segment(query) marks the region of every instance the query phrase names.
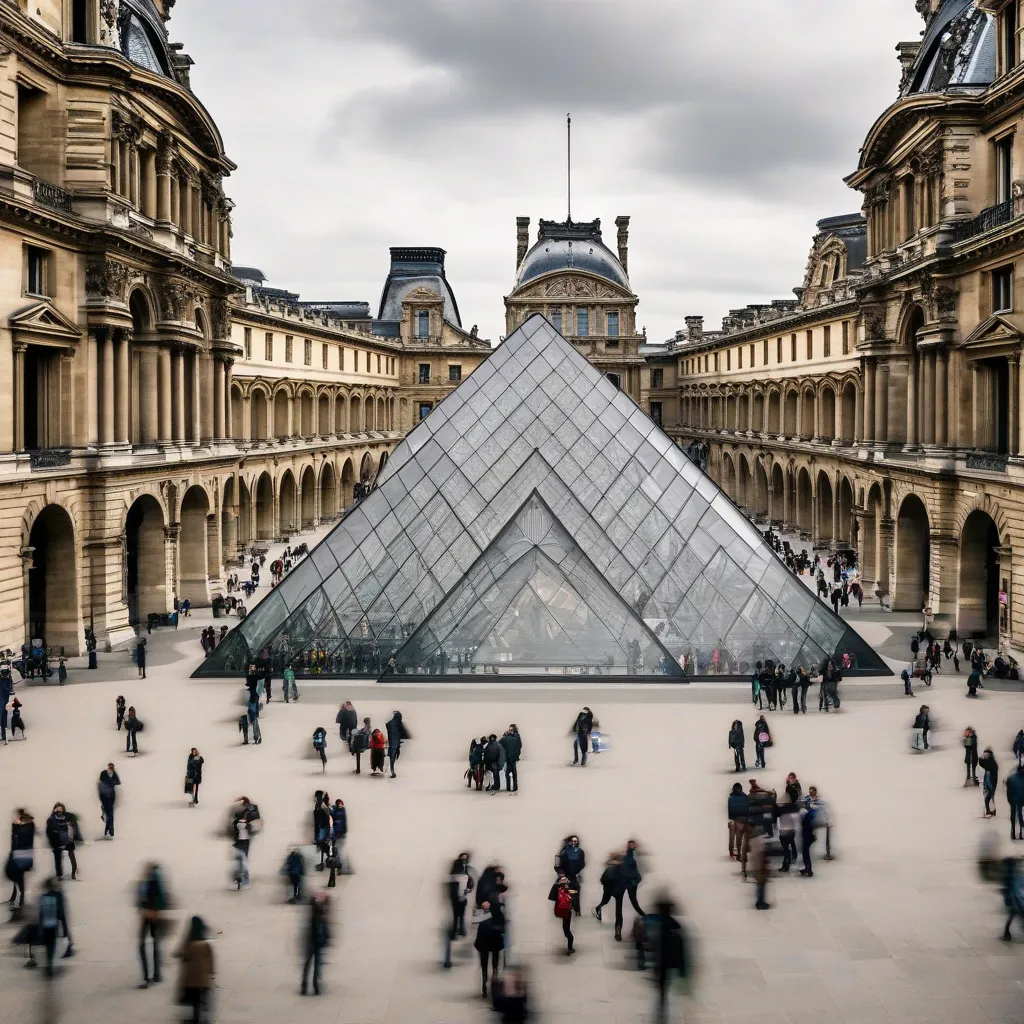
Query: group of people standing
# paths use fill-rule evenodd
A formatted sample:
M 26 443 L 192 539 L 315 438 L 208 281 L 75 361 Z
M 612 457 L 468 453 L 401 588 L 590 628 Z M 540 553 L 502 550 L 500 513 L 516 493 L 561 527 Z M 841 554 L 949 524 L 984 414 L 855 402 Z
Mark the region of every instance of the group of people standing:
M 507 793 L 518 793 L 518 765 L 523 749 L 522 738 L 517 727 L 513 722 L 500 738 L 495 734 L 482 735 L 479 740 L 471 740 L 468 757 L 469 765 L 465 773 L 468 789 L 475 785 L 478 792 L 484 789 L 494 795 L 501 791 L 501 775 L 504 771 Z

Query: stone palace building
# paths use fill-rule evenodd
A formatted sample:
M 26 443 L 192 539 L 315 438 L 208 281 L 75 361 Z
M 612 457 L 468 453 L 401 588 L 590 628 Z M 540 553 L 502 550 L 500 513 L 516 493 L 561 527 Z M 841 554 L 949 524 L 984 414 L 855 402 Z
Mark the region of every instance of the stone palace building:
M 0 0 L 0 380 L 8 399 L 0 425 L 0 645 L 16 648 L 32 636 L 77 655 L 90 624 L 101 648 L 130 640 L 133 623 L 171 609 L 176 598 L 208 605 L 241 548 L 331 520 L 352 500 L 355 481 L 370 482 L 396 441 L 490 351 L 490 345 L 462 328 L 440 249 L 396 249 L 377 317 L 361 302 L 301 302 L 296 294 L 268 287 L 258 270 L 231 268 L 231 201 L 222 185 L 233 169 L 214 120 L 189 87 L 190 58 L 168 39 L 167 22 L 175 0 Z
M 687 328 L 648 361 L 648 401 L 680 444 L 705 443 L 711 475 L 756 519 L 797 530 L 816 545 L 858 548 L 868 588 L 897 610 L 931 609 L 940 636 L 951 630 L 1024 646 L 1024 105 L 1020 0 L 916 0 L 926 24 L 922 39 L 897 46 L 903 73 L 898 96 L 873 124 L 847 183 L 862 195 L 862 213 L 820 221 L 798 298 L 733 310 L 719 332 L 705 333 L 699 317 L 687 318 Z

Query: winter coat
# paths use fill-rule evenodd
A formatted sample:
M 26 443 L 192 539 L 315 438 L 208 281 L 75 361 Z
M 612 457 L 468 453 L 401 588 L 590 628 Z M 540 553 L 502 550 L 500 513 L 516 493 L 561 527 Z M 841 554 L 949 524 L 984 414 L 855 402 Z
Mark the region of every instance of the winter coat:
M 621 870 L 622 864 L 609 864 L 605 869 L 601 876 L 601 884 L 604 890 L 614 896 L 623 894 L 626 889 L 626 880 Z
M 517 733 L 507 733 L 498 741 L 505 750 L 506 758 L 506 762 L 512 764 L 517 763 L 521 756 L 522 750 L 522 737 Z
M 190 754 L 187 761 L 186 774 L 186 778 L 196 785 L 202 784 L 202 767 L 205 759 L 200 755 L 194 756 Z
M 46 822 L 46 833 L 51 849 L 56 850 L 65 850 L 72 840 L 72 830 L 71 823 L 65 814 L 53 812 Z
M 499 759 L 501 748 L 498 742 L 495 740 L 489 742 L 484 749 L 483 754 L 483 761 L 485 768 L 492 769 L 497 766 Z
M 729 735 L 729 747 L 732 749 L 743 749 L 745 743 L 742 723 L 730 728 Z
M 33 850 L 36 827 L 34 821 L 30 820 L 12 824 L 11 833 L 11 850 Z
M 561 850 L 557 859 L 557 870 L 571 877 L 577 876 L 585 869 L 585 853 L 581 846 L 573 847 L 567 844 Z
M 182 961 L 179 976 L 179 989 L 209 989 L 213 986 L 214 966 L 214 958 L 211 944 L 206 941 L 185 940 L 175 955 Z
M 112 806 L 115 802 L 116 796 L 115 787 L 120 785 L 120 780 L 116 771 L 109 775 L 105 769 L 100 775 L 97 785 L 99 798 L 102 805 L 107 806 Z
M 399 749 L 403 740 L 408 738 L 408 733 L 403 724 L 401 712 L 396 711 L 390 721 L 386 724 L 388 746 L 393 749 Z
M 336 718 L 336 723 L 344 730 L 355 730 L 358 724 L 358 718 L 355 709 L 350 709 L 342 708 L 339 712 Z
M 593 731 L 593 712 L 580 712 L 575 721 L 573 728 L 574 733 L 588 735 Z
M 334 835 L 344 837 L 347 833 L 347 810 L 343 807 L 335 807 L 331 809 L 332 827 Z
M 987 754 L 979 759 L 978 764 L 981 769 L 988 775 L 991 785 L 994 789 L 998 782 L 998 775 L 999 771 L 997 762 L 992 754 Z
M 965 748 L 964 763 L 969 765 L 972 764 L 977 764 L 978 759 L 977 738 L 976 734 L 972 733 L 964 736 L 963 741 Z
M 1018 770 L 1009 774 L 1006 779 L 1005 784 L 1007 799 L 1010 804 L 1016 806 L 1024 806 L 1024 771 Z
M 500 952 L 504 947 L 505 916 L 503 907 L 497 899 L 490 903 L 490 916 L 482 921 L 478 926 L 474 946 L 477 951 L 490 953 L 495 952 Z
M 314 904 L 310 904 L 312 908 L 310 919 L 305 929 L 304 939 L 307 954 L 326 948 L 330 943 L 330 930 L 326 914 Z
M 731 793 L 728 798 L 728 817 L 730 821 L 745 822 L 747 821 L 749 813 L 750 802 L 747 794 L 741 792 L 736 794 Z
M 642 877 L 636 857 L 636 851 L 631 849 L 627 849 L 620 867 L 620 872 L 627 886 L 639 886 Z

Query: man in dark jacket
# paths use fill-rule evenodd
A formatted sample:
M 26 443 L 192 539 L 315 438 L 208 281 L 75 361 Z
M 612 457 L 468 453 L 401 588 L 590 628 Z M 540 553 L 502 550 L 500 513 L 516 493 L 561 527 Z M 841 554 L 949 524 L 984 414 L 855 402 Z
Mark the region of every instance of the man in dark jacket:
M 57 938 L 62 930 L 68 942 L 67 948 L 62 958 L 73 957 L 73 945 L 66 915 L 66 907 L 63 895 L 57 887 L 55 881 L 51 878 L 44 883 L 44 891 L 39 900 L 39 928 L 43 945 L 46 951 L 46 975 L 52 978 L 54 971 L 54 963 Z
M 349 742 L 352 734 L 357 728 L 358 724 L 358 719 L 356 711 L 350 701 L 345 701 L 340 708 L 335 722 L 339 725 L 340 739 L 345 743 Z
M 986 818 L 994 817 L 996 812 L 992 804 L 998 782 L 998 766 L 991 748 L 987 746 L 978 762 L 984 773 L 983 780 L 983 793 Z
M 522 753 L 522 740 L 516 725 L 512 723 L 499 742 L 505 751 L 505 767 L 506 791 L 513 793 L 518 793 L 517 765 Z
M 386 726 L 388 745 L 388 755 L 390 766 L 390 778 L 396 778 L 395 763 L 400 756 L 401 742 L 409 735 L 403 724 L 401 711 L 396 710 Z
M 74 850 L 75 831 L 74 822 L 67 816 L 65 806 L 59 802 L 54 805 L 53 811 L 46 824 L 46 833 L 53 855 L 57 880 L 63 880 L 63 854 L 66 849 L 69 854 L 73 881 L 77 876 L 77 863 Z
M 104 820 L 104 838 L 114 839 L 114 807 L 116 798 L 115 787 L 120 785 L 120 780 L 114 768 L 113 763 L 108 763 L 107 768 L 100 774 L 97 786 Z
M 1017 767 L 1016 771 L 1009 774 L 1005 784 L 1006 794 L 1010 809 L 1011 839 L 1024 840 L 1024 768 Z
M 621 866 L 621 870 L 625 884 L 626 893 L 634 910 L 640 917 L 644 917 L 644 911 L 640 908 L 637 898 L 637 889 L 642 879 L 638 861 L 638 846 L 636 840 L 631 838 L 627 842 Z
M 594 715 L 589 707 L 584 706 L 574 723 L 573 730 L 575 736 L 574 743 L 574 758 L 573 765 L 579 764 L 582 756 L 582 766 L 586 765 L 589 746 L 589 738 L 593 729 Z
M 487 787 L 488 792 L 494 793 L 500 789 L 499 761 L 503 750 L 497 739 L 496 734 L 490 734 L 486 745 L 483 751 L 483 763 L 484 773 L 491 776 Z
M 580 846 L 578 837 L 574 834 L 567 837 L 556 859 L 555 868 L 556 873 L 564 874 L 569 882 L 569 888 L 575 891 L 573 902 L 574 910 L 577 917 L 581 915 L 579 894 L 581 886 L 580 877 L 585 867 L 585 852 Z

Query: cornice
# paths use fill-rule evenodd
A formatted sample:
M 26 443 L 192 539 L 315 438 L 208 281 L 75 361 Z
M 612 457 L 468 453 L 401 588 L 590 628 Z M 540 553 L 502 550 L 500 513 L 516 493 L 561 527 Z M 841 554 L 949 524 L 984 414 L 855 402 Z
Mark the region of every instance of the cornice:
M 278 332 L 300 337 L 315 337 L 320 340 L 359 345 L 370 348 L 378 348 L 391 354 L 400 353 L 404 350 L 398 345 L 391 345 L 382 336 L 334 331 L 323 326 L 304 321 L 297 322 L 241 304 L 233 304 L 230 310 L 232 320 L 244 325 L 250 322 L 253 326 L 272 327 Z

